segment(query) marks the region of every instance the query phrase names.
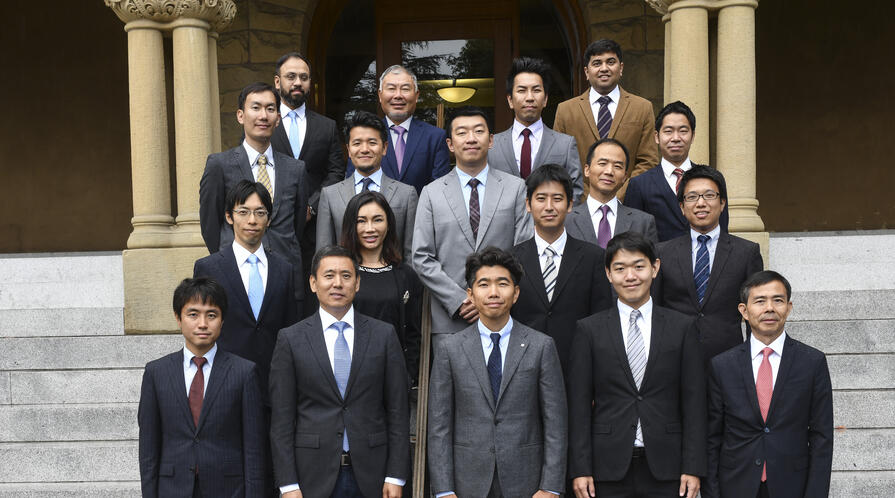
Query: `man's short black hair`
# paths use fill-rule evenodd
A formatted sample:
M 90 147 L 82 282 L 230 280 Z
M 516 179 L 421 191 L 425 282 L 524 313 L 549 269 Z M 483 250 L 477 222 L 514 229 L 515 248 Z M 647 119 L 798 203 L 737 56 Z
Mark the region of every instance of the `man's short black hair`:
M 346 116 L 345 131 L 344 133 L 346 145 L 350 140 L 350 133 L 353 128 L 360 127 L 370 128 L 378 131 L 381 139 L 385 143 L 389 141 L 388 131 L 383 120 L 374 114 L 360 110 Z
M 630 162 L 629 153 L 627 147 L 622 143 L 616 139 L 607 137 L 596 141 L 596 142 L 589 147 L 586 157 L 585 165 L 590 165 L 597 147 L 604 144 L 613 144 L 619 146 L 623 150 L 625 158 L 625 169 L 628 170 Z
M 260 182 L 254 182 L 244 179 L 233 186 L 227 194 L 225 200 L 226 212 L 232 214 L 233 209 L 238 205 L 245 203 L 252 194 L 257 194 L 268 213 L 272 214 L 272 201 L 269 193 L 266 187 Z
M 213 279 L 206 277 L 200 277 L 196 278 L 187 278 L 182 281 L 174 291 L 173 300 L 173 309 L 176 316 L 180 318 L 183 308 L 192 301 L 197 300 L 206 305 L 213 306 L 217 306 L 221 311 L 221 317 L 226 316 L 228 305 L 227 297 L 225 289 Z
M 545 93 L 549 93 L 549 86 L 550 68 L 542 60 L 529 57 L 520 57 L 514 59 L 507 77 L 506 84 L 506 89 L 507 95 L 512 94 L 513 90 L 515 77 L 521 73 L 531 73 L 536 74 L 541 77 L 543 89 Z
M 477 271 L 483 267 L 500 266 L 508 270 L 514 285 L 518 285 L 523 275 L 523 269 L 521 265 L 513 254 L 493 246 L 489 246 L 478 252 L 471 254 L 467 257 L 466 264 L 466 279 L 468 288 L 472 288 L 474 284 Z
M 605 255 L 605 267 L 609 270 L 614 257 L 619 251 L 624 250 L 630 252 L 638 252 L 647 257 L 651 264 L 655 264 L 657 259 L 655 246 L 652 241 L 648 239 L 640 233 L 632 231 L 628 231 L 617 235 L 610 240 L 607 245 Z
M 687 105 L 680 101 L 675 101 L 670 103 L 663 108 L 658 115 L 655 122 L 655 129 L 657 132 L 661 130 L 662 123 L 665 117 L 670 114 L 681 114 L 685 116 L 689 123 L 691 131 L 695 131 L 696 120 L 693 112 Z
M 268 91 L 274 95 L 276 103 L 277 112 L 279 113 L 280 103 L 280 95 L 273 86 L 268 83 L 258 81 L 260 82 L 255 82 L 248 85 L 240 92 L 238 99 L 238 109 L 244 110 L 245 102 L 249 94 L 262 93 Z
M 587 66 L 590 62 L 591 57 L 606 53 L 613 53 L 616 55 L 619 62 L 623 62 L 623 55 L 622 50 L 619 44 L 613 40 L 609 39 L 600 39 L 589 44 L 584 54 L 584 66 Z
M 483 118 L 490 134 L 491 127 L 488 121 L 488 116 L 481 108 L 472 106 L 465 106 L 456 109 L 446 127 L 447 137 L 451 138 L 452 126 L 454 119 L 461 117 L 468 117 L 479 116 Z
M 289 52 L 280 57 L 276 62 L 276 75 L 279 76 L 280 69 L 283 64 L 287 61 L 292 58 L 296 58 L 304 62 L 308 66 L 309 76 L 311 71 L 311 66 L 309 60 L 304 56 L 301 53 L 293 51 L 294 52 Z
M 530 200 L 537 188 L 543 184 L 551 181 L 560 183 L 562 186 L 566 195 L 566 199 L 570 202 L 572 201 L 572 179 L 566 170 L 562 166 L 555 164 L 545 164 L 538 167 L 530 174 L 526 180 L 527 195 L 526 198 Z
M 677 196 L 679 203 L 683 203 L 686 190 L 687 183 L 692 180 L 700 178 L 711 180 L 717 185 L 721 199 L 727 202 L 728 197 L 725 179 L 722 173 L 716 169 L 708 166 L 698 165 L 693 167 L 682 175 Z
M 779 273 L 771 270 L 764 270 L 755 273 L 749 277 L 742 285 L 739 293 L 740 303 L 747 304 L 749 295 L 752 288 L 760 286 L 777 281 L 782 283 L 785 289 L 787 301 L 791 301 L 792 290 L 791 285 L 788 280 Z
M 320 249 L 314 254 L 311 265 L 310 275 L 315 277 L 321 261 L 327 257 L 345 257 L 349 259 L 353 262 L 355 273 L 357 273 L 359 267 L 357 259 L 352 254 L 349 250 L 341 246 L 335 245 L 329 245 Z

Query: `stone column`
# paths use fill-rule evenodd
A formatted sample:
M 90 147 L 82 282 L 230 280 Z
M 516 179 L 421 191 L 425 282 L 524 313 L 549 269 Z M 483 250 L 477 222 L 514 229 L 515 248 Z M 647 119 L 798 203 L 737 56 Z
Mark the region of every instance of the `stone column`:
M 668 54 L 672 45 L 672 30 L 671 15 L 665 14 L 662 18 L 665 29 L 664 37 L 665 41 L 664 49 L 667 54 L 663 59 L 664 65 L 664 86 L 663 101 L 665 105 L 671 102 L 671 76 L 672 72 L 671 65 L 671 59 L 667 55 Z
M 756 197 L 756 107 L 755 22 L 756 0 L 744 0 L 729 3 L 718 12 L 717 111 L 716 142 L 717 166 L 727 179 L 730 217 L 730 231 L 745 235 L 767 247 L 768 236 L 757 210 L 759 204 Z
M 220 113 L 221 115 L 220 103 L 218 71 L 217 46 L 219 36 L 217 32 L 210 32 L 208 39 L 209 79 L 210 83 L 210 113 L 212 136 L 212 152 L 216 153 L 221 151 L 221 126 Z
M 690 151 L 690 158 L 697 163 L 708 163 L 710 154 L 709 133 L 709 65 L 708 42 L 708 12 L 704 2 L 697 0 L 682 0 L 674 3 L 668 8 L 671 19 L 670 49 L 666 46 L 666 60 L 669 67 L 667 98 L 668 102 L 679 100 L 688 105 L 696 115 L 696 127 L 694 141 Z

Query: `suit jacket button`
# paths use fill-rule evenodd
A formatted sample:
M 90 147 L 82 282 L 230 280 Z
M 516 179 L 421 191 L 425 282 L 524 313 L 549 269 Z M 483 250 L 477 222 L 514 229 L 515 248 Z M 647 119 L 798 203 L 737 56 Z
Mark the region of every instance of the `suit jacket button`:
M 638 401 L 642 401 L 643 399 L 643 397 L 639 395 L 638 394 L 637 399 Z
M 703 313 L 699 313 L 698 317 L 699 316 L 701 318 L 703 318 L 705 315 Z
M 491 451 L 489 452 L 493 454 L 495 453 L 495 449 L 494 447 L 490 447 L 489 451 Z
M 771 430 L 767 427 L 765 427 L 764 430 L 765 433 L 769 433 L 770 431 Z
M 552 310 L 551 310 L 547 312 L 547 316 L 549 317 L 552 316 Z
M 762 464 L 762 460 L 760 459 L 756 459 L 755 462 L 756 466 L 761 466 Z
M 194 443 L 199 443 L 199 437 L 197 436 L 195 437 L 194 438 Z

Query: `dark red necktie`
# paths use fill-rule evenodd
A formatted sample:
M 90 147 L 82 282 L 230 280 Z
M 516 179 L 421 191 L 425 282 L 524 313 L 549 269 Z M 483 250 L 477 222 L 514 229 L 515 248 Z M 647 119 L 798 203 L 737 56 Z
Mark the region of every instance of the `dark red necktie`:
M 523 139 L 523 143 L 521 148 L 520 161 L 520 174 L 523 179 L 527 179 L 531 172 L 532 162 L 532 151 L 530 138 L 531 130 L 526 128 L 522 131 Z
M 193 357 L 192 361 L 197 367 L 197 372 L 194 377 L 191 384 L 188 397 L 190 409 L 192 414 L 195 426 L 198 427 L 198 423 L 201 412 L 204 396 L 204 377 L 203 366 L 207 360 L 203 357 Z
M 470 225 L 475 239 L 477 239 L 477 235 L 480 221 L 480 214 L 479 197 L 477 187 L 480 183 L 479 179 L 473 178 L 468 181 L 468 184 L 471 188 L 469 207 Z

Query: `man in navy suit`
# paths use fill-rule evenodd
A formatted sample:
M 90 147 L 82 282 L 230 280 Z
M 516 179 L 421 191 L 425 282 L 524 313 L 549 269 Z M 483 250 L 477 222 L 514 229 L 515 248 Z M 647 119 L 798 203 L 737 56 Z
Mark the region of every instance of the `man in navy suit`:
M 234 497 L 233 498 L 269 496 L 264 455 L 268 440 L 262 420 L 263 412 L 257 369 L 253 363 L 218 348 L 216 342 L 221 332 L 223 317 L 227 310 L 227 297 L 223 288 L 210 278 L 185 279 L 174 292 L 173 305 L 174 315 L 185 341 L 184 348 L 147 364 L 144 372 L 138 413 L 139 433 L 139 456 L 142 496 L 146 498 Z
M 401 65 L 393 65 L 385 70 L 380 77 L 379 90 L 379 102 L 386 116 L 385 123 L 389 129 L 390 143 L 382 163 L 382 170 L 385 175 L 400 182 L 414 186 L 418 194 L 426 184 L 448 173 L 451 169 L 445 131 L 413 117 L 419 95 L 416 75 Z M 347 169 L 347 176 L 351 175 L 355 169 L 350 160 Z
M 660 242 L 684 235 L 689 232 L 689 225 L 680 208 L 677 197 L 678 188 L 682 175 L 694 165 L 688 156 L 693 141 L 695 128 L 695 116 L 687 105 L 677 100 L 665 106 L 656 118 L 654 137 L 662 156 L 660 163 L 642 174 L 631 178 L 624 201 L 625 205 L 645 212 L 654 216 Z M 726 204 L 720 220 L 721 230 L 727 233 L 729 216 Z
M 750 340 L 713 358 L 709 373 L 708 450 L 708 475 L 701 494 L 705 498 L 825 498 L 829 495 L 833 448 L 833 407 L 830 375 L 824 353 L 789 337 L 785 331 L 786 320 L 792 308 L 790 283 L 781 275 L 772 271 L 762 271 L 751 276 L 741 287 L 739 311 L 751 327 Z

